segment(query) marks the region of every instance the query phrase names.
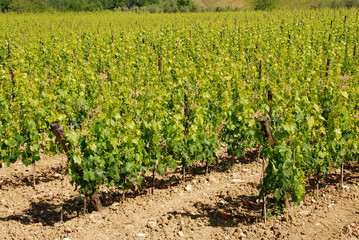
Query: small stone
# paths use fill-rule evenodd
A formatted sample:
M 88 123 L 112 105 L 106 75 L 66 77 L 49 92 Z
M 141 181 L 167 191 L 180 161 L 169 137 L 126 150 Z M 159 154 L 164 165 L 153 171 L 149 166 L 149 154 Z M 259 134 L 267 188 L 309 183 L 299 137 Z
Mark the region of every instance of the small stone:
M 202 222 L 198 222 L 197 225 L 199 227 L 204 227 L 204 223 Z
M 71 233 L 72 232 L 71 228 L 68 227 L 63 230 L 67 233 Z
M 306 210 L 302 210 L 304 211 L 300 211 L 299 214 L 304 215 L 306 216 L 310 214 L 310 211 Z
M 191 191 L 192 189 L 192 185 L 187 185 L 185 188 L 186 191 Z
M 177 236 L 183 237 L 186 235 L 181 231 L 180 230 L 177 234 L 179 235 Z
M 152 229 L 156 227 L 157 225 L 158 224 L 154 221 L 150 221 L 147 223 L 147 227 Z
M 241 183 L 246 182 L 244 180 L 240 179 L 232 179 L 233 182 L 236 182 Z
M 210 182 L 216 183 L 219 181 L 213 176 L 209 176 L 207 180 Z
M 220 203 L 223 205 L 227 204 L 227 203 L 224 199 L 220 198 L 219 200 L 219 204 Z
M 27 217 L 26 215 L 25 220 L 29 222 L 33 222 L 34 220 L 32 217 L 28 216 Z

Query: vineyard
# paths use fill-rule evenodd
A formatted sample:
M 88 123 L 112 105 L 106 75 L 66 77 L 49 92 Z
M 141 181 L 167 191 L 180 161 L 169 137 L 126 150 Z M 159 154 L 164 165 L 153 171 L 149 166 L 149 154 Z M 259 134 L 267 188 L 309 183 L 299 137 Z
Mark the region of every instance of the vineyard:
M 91 201 L 93 210 L 102 210 L 101 202 L 96 193 L 103 186 L 137 190 L 152 179 L 155 191 L 155 180 L 168 172 L 180 170 L 184 183 L 191 168 L 203 166 L 206 173 L 219 163 L 219 152 L 225 149 L 228 162 L 241 158 L 248 149 L 253 149 L 256 161 L 263 158 L 263 178 L 258 186 L 265 213 L 281 212 L 285 208 L 290 208 L 291 203 L 298 205 L 305 199 L 307 181 L 313 182 L 318 196 L 320 182 L 330 177 L 330 170 L 340 169 L 343 183 L 343 172 L 348 163 L 359 159 L 359 59 L 357 46 L 359 37 L 358 10 L 336 10 L 221 13 L 178 14 L 85 13 L 23 15 L 7 14 L 0 15 L 0 160 L 4 168 L 20 162 L 34 169 L 34 188 L 36 180 L 36 165 L 42 154 L 51 155 L 65 153 L 67 157 L 66 171 L 77 190 Z

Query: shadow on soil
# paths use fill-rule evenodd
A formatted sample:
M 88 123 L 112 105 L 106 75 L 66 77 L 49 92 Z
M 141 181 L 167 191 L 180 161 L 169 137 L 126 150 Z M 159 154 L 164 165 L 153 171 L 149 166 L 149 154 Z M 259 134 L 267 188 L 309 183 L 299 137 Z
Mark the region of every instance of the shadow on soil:
M 355 161 L 354 161 L 344 166 L 344 170 L 343 183 L 344 185 L 349 184 L 354 184 L 358 182 L 359 176 L 359 162 Z M 326 177 L 320 176 L 319 178 L 318 185 L 318 189 L 320 189 L 324 188 L 328 185 L 337 185 L 341 183 L 341 174 L 335 171 L 328 176 Z M 311 177 L 311 178 L 307 180 L 307 186 L 306 188 L 308 193 L 313 192 L 311 193 L 316 194 L 317 184 L 317 178 L 315 177 Z
M 56 166 L 58 167 L 52 167 L 49 169 L 38 171 L 35 174 L 35 183 L 37 184 L 45 182 L 50 182 L 59 179 L 61 175 L 65 175 L 65 170 L 60 166 Z M 6 186 L 6 185 L 14 187 L 27 186 L 33 186 L 33 180 L 32 171 L 31 174 L 26 176 L 23 175 L 23 174 L 19 176 L 15 175 L 11 176 L 11 178 L 3 179 L 3 181 L 2 185 Z
M 167 214 L 175 216 L 180 215 L 183 217 L 188 217 L 192 219 L 200 219 L 204 222 L 208 222 L 208 225 L 216 227 L 234 227 L 240 225 L 251 225 L 261 221 L 261 205 L 256 202 L 257 196 L 248 196 L 242 195 L 233 200 L 231 197 L 224 197 L 222 202 L 218 202 L 213 205 L 206 204 L 199 202 L 195 203 L 194 206 L 201 214 L 193 214 L 189 212 L 170 212 Z
M 61 204 L 56 205 L 52 203 L 50 203 L 51 199 L 43 200 L 37 203 L 31 203 L 30 207 L 21 214 L 11 215 L 0 219 L 0 221 L 8 221 L 13 220 L 21 222 L 23 224 L 41 223 L 44 226 L 52 226 L 56 223 L 60 222 L 61 218 Z M 81 207 L 76 199 L 72 199 L 70 200 L 64 201 L 63 206 L 63 221 L 65 222 L 79 216 Z
M 157 173 L 156 172 L 154 184 L 152 176 L 145 176 L 141 187 L 133 187 L 128 190 L 122 190 L 109 193 L 101 193 L 101 200 L 104 206 L 106 207 L 111 205 L 115 202 L 120 202 L 127 198 L 135 198 L 139 196 L 147 194 L 153 190 L 153 183 L 155 189 L 166 189 L 177 186 L 182 184 L 182 167 L 178 167 L 178 168 L 174 170 L 170 170 L 163 176 Z M 213 164 L 213 163 L 208 164 L 208 173 L 215 172 L 220 172 L 231 171 L 235 164 L 241 162 L 247 164 L 257 160 L 258 151 L 256 148 L 251 150 L 247 150 L 243 156 L 239 158 L 235 157 L 223 157 L 219 158 L 217 163 Z M 205 175 L 206 171 L 206 163 L 196 163 L 191 166 L 186 168 L 186 181 L 190 182 L 196 175 Z
M 195 205 L 203 215 L 192 215 L 189 213 L 169 213 L 174 215 L 179 214 L 185 215 L 194 218 L 208 218 L 212 226 L 234 226 L 240 223 L 245 224 L 251 224 L 257 221 L 259 215 L 253 211 L 257 208 L 254 197 L 241 195 L 236 200 L 224 199 L 229 203 L 226 205 L 219 205 L 213 206 L 197 203 Z M 48 199 L 41 199 L 38 203 L 32 202 L 29 208 L 20 214 L 10 215 L 6 217 L 0 218 L 0 221 L 8 221 L 13 220 L 18 221 L 24 224 L 40 223 L 45 226 L 52 226 L 56 223 L 60 222 L 61 210 L 61 203 L 57 204 L 53 204 L 53 200 L 50 196 Z M 153 181 L 152 176 L 146 176 L 140 189 L 135 187 L 128 190 L 124 190 L 118 189 L 111 192 L 100 192 L 101 201 L 104 207 L 110 206 L 114 203 L 124 201 L 128 198 L 135 198 L 152 191 Z M 217 164 L 210 164 L 208 168 L 209 172 L 218 172 L 230 170 L 236 162 L 249 163 L 256 160 L 257 150 L 252 151 L 247 151 L 241 158 L 223 157 L 219 159 Z M 155 189 L 165 189 L 176 186 L 182 183 L 182 168 L 180 167 L 175 170 L 169 171 L 166 175 L 162 176 L 156 173 L 155 184 Z M 65 222 L 79 216 L 83 211 L 84 203 L 82 197 L 65 200 L 63 204 L 63 221 Z M 65 174 L 60 165 L 37 173 L 36 180 L 36 184 L 58 180 L 60 177 L 59 173 Z M 12 187 L 25 186 L 33 187 L 32 176 L 15 176 L 9 179 L 5 179 L 3 185 L 7 185 Z M 186 177 L 186 181 L 191 181 L 195 175 L 205 174 L 206 170 L 206 163 L 197 163 L 192 166 L 186 168 L 187 173 Z M 239 206 L 245 209 L 241 213 L 234 213 Z M 93 212 L 92 207 L 88 205 L 88 212 Z

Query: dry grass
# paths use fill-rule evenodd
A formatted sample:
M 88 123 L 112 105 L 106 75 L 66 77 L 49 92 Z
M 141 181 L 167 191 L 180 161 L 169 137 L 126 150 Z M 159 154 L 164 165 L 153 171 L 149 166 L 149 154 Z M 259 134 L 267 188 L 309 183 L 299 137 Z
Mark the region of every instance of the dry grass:
M 276 0 L 277 4 L 277 8 L 282 9 L 309 9 L 315 7 L 329 7 L 332 5 L 331 4 L 340 2 L 342 0 Z M 232 7 L 237 7 L 243 9 L 252 9 L 254 0 L 196 0 L 201 6 L 214 8 L 217 7 L 225 7 L 229 6 Z

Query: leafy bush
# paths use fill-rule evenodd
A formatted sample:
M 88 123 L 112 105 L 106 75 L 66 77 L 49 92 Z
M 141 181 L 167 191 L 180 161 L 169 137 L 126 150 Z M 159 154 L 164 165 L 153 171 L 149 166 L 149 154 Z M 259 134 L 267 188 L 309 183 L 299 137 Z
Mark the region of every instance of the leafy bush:
M 343 1 L 344 7 L 348 8 L 359 7 L 359 0 L 345 0 Z
M 273 10 L 276 6 L 276 1 L 274 0 L 255 0 L 254 5 L 254 10 L 260 10 L 264 11 L 269 10 Z
M 9 7 L 11 3 L 11 0 L 0 0 L 0 10 L 1 12 L 5 12 L 9 10 Z

